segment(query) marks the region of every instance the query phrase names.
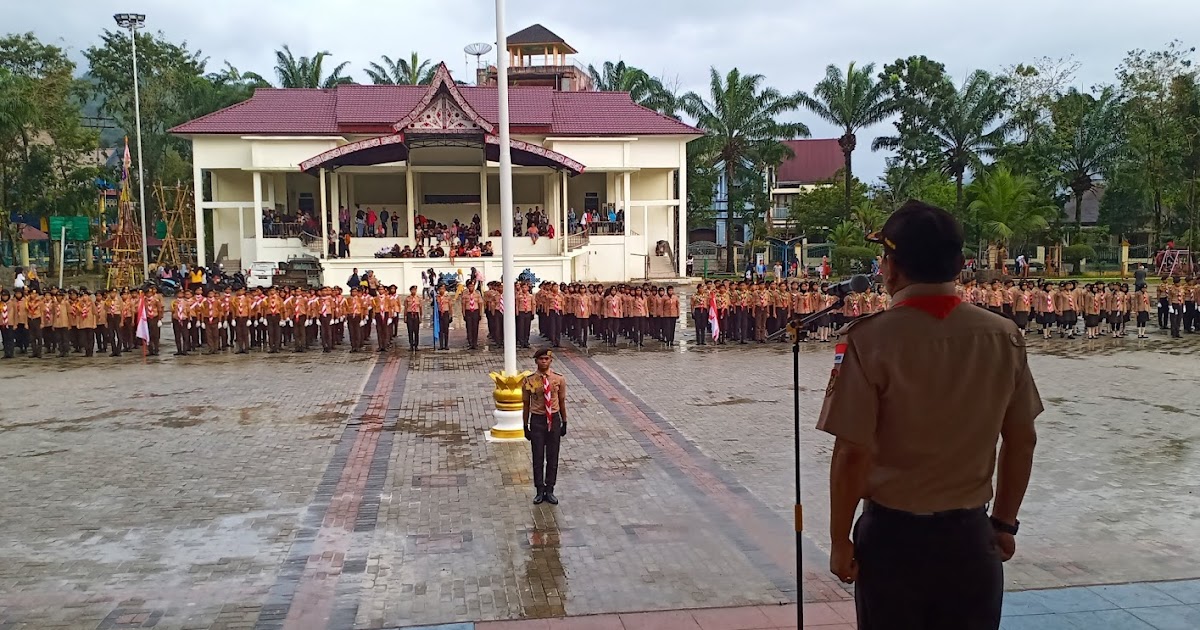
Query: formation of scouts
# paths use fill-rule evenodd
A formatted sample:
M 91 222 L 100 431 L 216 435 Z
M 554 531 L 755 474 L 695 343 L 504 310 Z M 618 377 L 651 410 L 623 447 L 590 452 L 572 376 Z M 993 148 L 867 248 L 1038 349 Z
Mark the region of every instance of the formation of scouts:
M 1148 339 L 1147 328 L 1152 312 L 1156 312 L 1158 328 L 1170 330 L 1172 338 L 1181 338 L 1181 332 L 1200 332 L 1200 315 L 1196 306 L 1200 298 L 1200 284 L 1194 280 L 1177 277 L 1163 277 L 1155 289 L 1115 282 L 1098 282 L 1082 285 L 1074 281 L 1057 282 L 1028 280 L 978 283 L 972 279 L 957 285 L 959 298 L 1012 319 L 1022 331 L 1027 332 L 1033 327 L 1047 340 L 1057 333 L 1060 338 L 1075 339 L 1082 322 L 1082 333 L 1086 339 L 1097 339 L 1103 336 L 1121 338 L 1126 336 L 1129 323 L 1133 322 L 1138 339 Z
M 503 343 L 502 283 L 490 281 L 484 289 L 471 280 L 454 291 L 441 284 L 430 298 L 419 295 L 415 285 L 404 294 L 395 285 L 376 289 L 331 287 L 311 288 L 196 289 L 182 291 L 167 308 L 155 288 L 107 290 L 67 289 L 0 291 L 0 331 L 5 359 L 19 352 L 30 356 L 107 353 L 116 356 L 144 345 L 136 334 L 139 306 L 144 305 L 148 329 L 147 355 L 159 355 L 160 326 L 170 321 L 178 357 L 194 353 L 306 351 L 318 347 L 327 353 L 348 342 L 350 352 L 385 351 L 398 346 L 402 323 L 409 350 L 420 350 L 423 326 L 437 323 L 437 349 L 448 350 L 450 324 L 461 316 L 468 349 L 478 349 L 481 323 L 486 321 L 488 342 Z M 1099 282 L 1081 286 L 1075 281 L 1008 280 L 979 283 L 973 280 L 957 283 L 959 297 L 1011 319 L 1024 331 L 1040 332 L 1043 337 L 1124 338 L 1132 321 L 1138 338 L 1145 339 L 1152 312 L 1157 314 L 1157 325 L 1178 339 L 1182 332 L 1200 332 L 1200 281 L 1166 277 L 1154 288 Z M 525 282 L 516 283 L 516 339 L 519 347 L 529 348 L 532 323 L 536 317 L 540 334 L 556 348 L 564 337 L 584 348 L 594 339 L 616 348 L 625 338 L 630 346 L 643 347 L 649 338 L 674 347 L 681 302 L 673 287 L 625 284 L 613 285 L 543 282 L 536 288 Z M 690 301 L 697 344 L 766 343 L 795 319 L 819 312 L 838 303 L 827 283 L 800 281 L 752 282 L 701 281 Z M 807 341 L 827 342 L 847 322 L 889 308 L 890 298 L 880 287 L 867 292 L 850 294 L 839 308 L 809 323 Z M 719 332 L 714 339 L 710 312 L 714 313 Z

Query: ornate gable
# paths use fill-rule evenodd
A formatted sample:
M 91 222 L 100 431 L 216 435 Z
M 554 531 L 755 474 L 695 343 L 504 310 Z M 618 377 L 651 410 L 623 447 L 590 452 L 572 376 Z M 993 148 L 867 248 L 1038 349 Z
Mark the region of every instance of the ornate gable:
M 459 132 L 482 131 L 486 133 L 495 133 L 495 127 L 476 112 L 463 96 L 445 64 L 440 62 L 424 95 L 410 113 L 393 125 L 393 129 L 399 132 L 411 131 L 416 132 L 448 131 Z

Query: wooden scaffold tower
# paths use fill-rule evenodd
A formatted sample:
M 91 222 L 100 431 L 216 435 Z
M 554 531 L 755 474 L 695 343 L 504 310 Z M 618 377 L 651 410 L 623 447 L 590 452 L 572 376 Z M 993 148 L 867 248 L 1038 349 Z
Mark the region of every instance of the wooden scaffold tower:
M 190 191 L 181 186 L 178 182 L 175 187 L 164 187 L 160 180 L 155 187 L 155 193 L 160 208 L 164 215 L 166 230 L 157 262 L 159 266 L 178 268 L 182 263 L 194 264 L 194 213 Z
M 126 140 L 121 191 L 118 204 L 118 219 L 116 228 L 110 241 L 113 257 L 108 270 L 107 288 L 116 288 L 137 287 L 142 283 L 144 276 L 142 253 L 142 233 L 134 218 L 133 205 L 130 196 L 128 170 L 130 160 L 127 140 Z

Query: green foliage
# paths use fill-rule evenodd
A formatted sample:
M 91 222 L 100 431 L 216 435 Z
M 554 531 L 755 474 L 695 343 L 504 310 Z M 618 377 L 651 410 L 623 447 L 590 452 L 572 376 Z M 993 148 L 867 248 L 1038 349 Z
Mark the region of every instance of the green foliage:
M 612 62 L 606 60 L 598 70 L 594 65 L 588 65 L 588 72 L 596 89 L 602 91 L 628 92 L 635 103 L 676 119 L 682 107 L 681 98 L 659 78 L 653 77 L 642 69 L 627 65 L 624 61 Z
M 1064 247 L 1062 251 L 1062 258 L 1064 262 L 1077 265 L 1084 259 L 1096 259 L 1096 251 L 1091 245 L 1079 243 Z
M 979 227 L 979 235 L 993 244 L 1004 246 L 1014 240 L 1022 240 L 1038 234 L 1048 227 L 1048 218 L 1057 210 L 1037 196 L 1035 182 L 1024 175 L 1014 175 L 1007 166 L 999 165 L 972 184 L 970 191 L 973 200 L 968 208 L 975 217 L 973 223 Z
M 828 240 L 836 246 L 845 247 L 862 246 L 866 246 L 865 233 L 861 226 L 851 221 L 844 221 L 830 231 Z
M 710 71 L 710 87 L 708 99 L 690 91 L 680 99 L 682 108 L 697 121 L 697 125 L 706 132 L 705 136 L 693 142 L 698 152 L 723 168 L 730 192 L 727 201 L 731 226 L 738 215 L 746 215 L 745 202 L 752 195 L 761 193 L 759 184 L 751 188 L 739 184 L 755 177 L 766 167 L 775 165 L 791 153 L 780 141 L 809 135 L 808 128 L 801 123 L 779 121 L 779 117 L 798 109 L 801 100 L 797 94 L 786 95 L 771 87 L 763 87 L 765 77 L 755 74 L 743 75 L 736 68 L 723 76 L 713 67 Z M 733 238 L 728 238 L 727 269 L 732 272 L 733 258 Z
M 95 206 L 95 190 L 92 182 L 98 171 L 85 163 L 84 157 L 96 148 L 97 134 L 81 125 L 74 66 L 62 48 L 42 43 L 31 34 L 0 37 L 0 229 L 11 242 L 15 241 L 15 226 L 9 224 L 10 210 L 40 216 L 55 214 L 75 215 L 85 213 Z
M 799 232 L 814 236 L 834 227 L 847 219 L 844 209 L 844 175 L 839 175 L 833 186 L 817 186 L 796 196 L 792 201 L 789 210 L 789 219 L 798 226 Z M 853 208 L 869 205 L 868 188 L 856 179 L 851 184 L 851 196 Z
M 895 122 L 896 135 L 877 137 L 872 146 L 873 150 L 886 149 L 896 150 L 898 164 L 918 170 L 924 166 L 928 155 L 934 150 L 931 134 L 931 122 L 937 118 L 940 105 L 954 92 L 954 87 L 947 74 L 944 65 L 922 55 L 898 59 L 893 63 L 885 65 L 879 76 L 880 81 L 886 83 L 900 114 Z
M 890 94 L 888 82 L 875 80 L 874 65 L 869 63 L 859 68 L 852 62 L 844 73 L 835 65 L 828 65 L 825 78 L 816 85 L 812 96 L 801 93 L 799 97 L 802 105 L 823 120 L 842 130 L 844 134 L 838 139 L 845 158 L 844 196 L 843 217 L 849 217 L 853 208 L 851 184 L 853 180 L 852 155 L 857 145 L 856 131 L 883 122 L 899 108 L 897 102 Z
M 889 213 L 910 199 L 917 199 L 955 213 L 956 194 L 955 182 L 940 171 L 926 169 L 918 170 L 903 165 L 897 160 L 889 160 L 889 164 L 881 183 L 876 189 L 874 200 L 879 207 Z
M 421 60 L 417 51 L 412 51 L 408 60 L 401 58 L 394 60 L 386 55 L 381 56 L 382 64 L 372 61 L 364 71 L 375 85 L 427 85 L 432 81 L 436 68 L 429 59 Z
M 856 245 L 837 245 L 832 250 L 830 261 L 836 273 L 840 275 L 845 275 L 857 270 L 870 269 L 872 261 L 879 253 L 871 247 Z
M 343 62 L 334 67 L 327 75 L 324 71 L 324 61 L 332 56 L 328 51 L 321 51 L 310 57 L 305 56 L 295 57 L 288 46 L 284 45 L 281 50 L 276 51 L 275 73 L 280 87 L 287 88 L 331 88 L 337 85 L 353 83 L 352 79 L 342 74 L 349 62 Z
M 1111 88 L 1105 88 L 1096 96 L 1080 92 L 1072 88 L 1051 104 L 1054 129 L 1050 142 L 1049 151 L 1061 173 L 1062 185 L 1072 191 L 1075 208 L 1076 230 L 1080 229 L 1082 221 L 1081 207 L 1083 195 L 1095 188 L 1096 180 L 1110 171 L 1125 147 L 1122 135 L 1122 115 L 1115 93 Z

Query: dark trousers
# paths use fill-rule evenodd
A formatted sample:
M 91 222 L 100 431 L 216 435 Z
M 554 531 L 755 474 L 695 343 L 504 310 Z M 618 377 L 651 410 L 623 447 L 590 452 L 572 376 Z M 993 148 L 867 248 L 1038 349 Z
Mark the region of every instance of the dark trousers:
M 31 355 L 35 358 L 40 358 L 42 355 L 42 345 L 43 341 L 42 334 L 41 317 L 29 319 L 28 325 L 31 347 Z
M 1168 299 L 1164 297 L 1165 298 L 1159 298 L 1158 302 L 1157 317 L 1158 326 L 1161 330 L 1167 328 L 1169 324 L 1169 304 Z
M 1170 307 L 1169 319 L 1170 333 L 1172 337 L 1180 337 L 1181 325 L 1183 317 L 1183 304 L 1171 304 Z
M 172 317 L 172 327 L 174 335 L 176 348 L 176 354 L 181 354 L 187 352 L 188 348 L 188 337 L 187 322 L 176 317 Z
M 159 317 L 148 318 L 147 323 L 149 336 L 148 351 L 149 355 L 158 355 L 161 337 L 161 330 L 160 326 L 161 320 L 160 316 Z
M 439 347 L 444 350 L 448 349 L 448 344 L 449 328 L 452 321 L 452 312 L 439 312 L 439 328 L 438 332 L 439 336 Z
M 1196 302 L 1192 301 L 1185 301 L 1184 306 L 1184 311 L 1182 325 L 1184 331 L 1191 333 L 1198 327 L 1197 316 Z
M 533 480 L 538 491 L 553 492 L 557 478 L 561 437 L 561 416 L 556 413 L 553 417 L 553 425 L 548 427 L 546 415 L 530 415 L 530 439 L 532 446 Z
M 996 630 L 1000 623 L 1003 592 L 1003 567 L 994 543 L 994 533 L 984 508 L 957 510 L 930 515 L 915 515 L 868 503 L 854 530 L 855 556 L 860 570 L 854 590 L 859 630 Z
M 351 349 L 352 353 L 360 350 L 363 344 L 363 317 L 360 315 L 352 315 L 347 316 L 346 326 L 348 326 Z
M 328 352 L 332 351 L 333 347 L 332 324 L 332 315 L 321 315 L 319 319 L 319 323 L 321 339 L 323 351 Z
M 464 319 L 466 330 L 467 344 L 468 348 L 477 348 L 478 336 L 481 317 L 479 310 L 464 310 Z
M 407 331 L 409 345 L 411 349 L 417 349 L 419 344 L 419 332 L 421 320 L 420 314 L 416 313 L 406 313 L 405 318 L 405 323 Z
M 89 357 L 93 356 L 95 343 L 94 334 L 95 332 L 94 328 L 79 328 L 77 331 L 79 345 L 83 348 L 85 357 Z M 10 354 L 6 345 L 6 355 Z
M 517 343 L 522 347 L 528 347 L 533 317 L 533 312 L 518 312 L 516 320 L 517 326 Z
M 546 335 L 552 346 L 559 346 L 561 331 L 562 333 L 562 315 L 561 311 L 552 310 L 548 312 L 546 318 L 547 328 Z
M 107 342 L 110 347 L 111 352 L 111 356 L 120 356 L 122 350 L 123 342 L 120 334 L 121 326 L 121 317 L 118 315 L 108 315 L 106 331 L 108 338 Z
M 238 353 L 244 353 L 249 351 L 250 340 L 249 321 L 247 317 L 235 317 L 234 325 L 236 332 L 236 345 Z
M 391 328 L 388 322 L 388 314 L 376 314 L 377 349 L 380 351 L 386 351 L 390 342 L 390 334 Z
M 14 354 L 15 338 L 15 329 L 11 326 L 0 327 L 0 340 L 2 340 L 3 348 L 3 358 L 13 358 Z

